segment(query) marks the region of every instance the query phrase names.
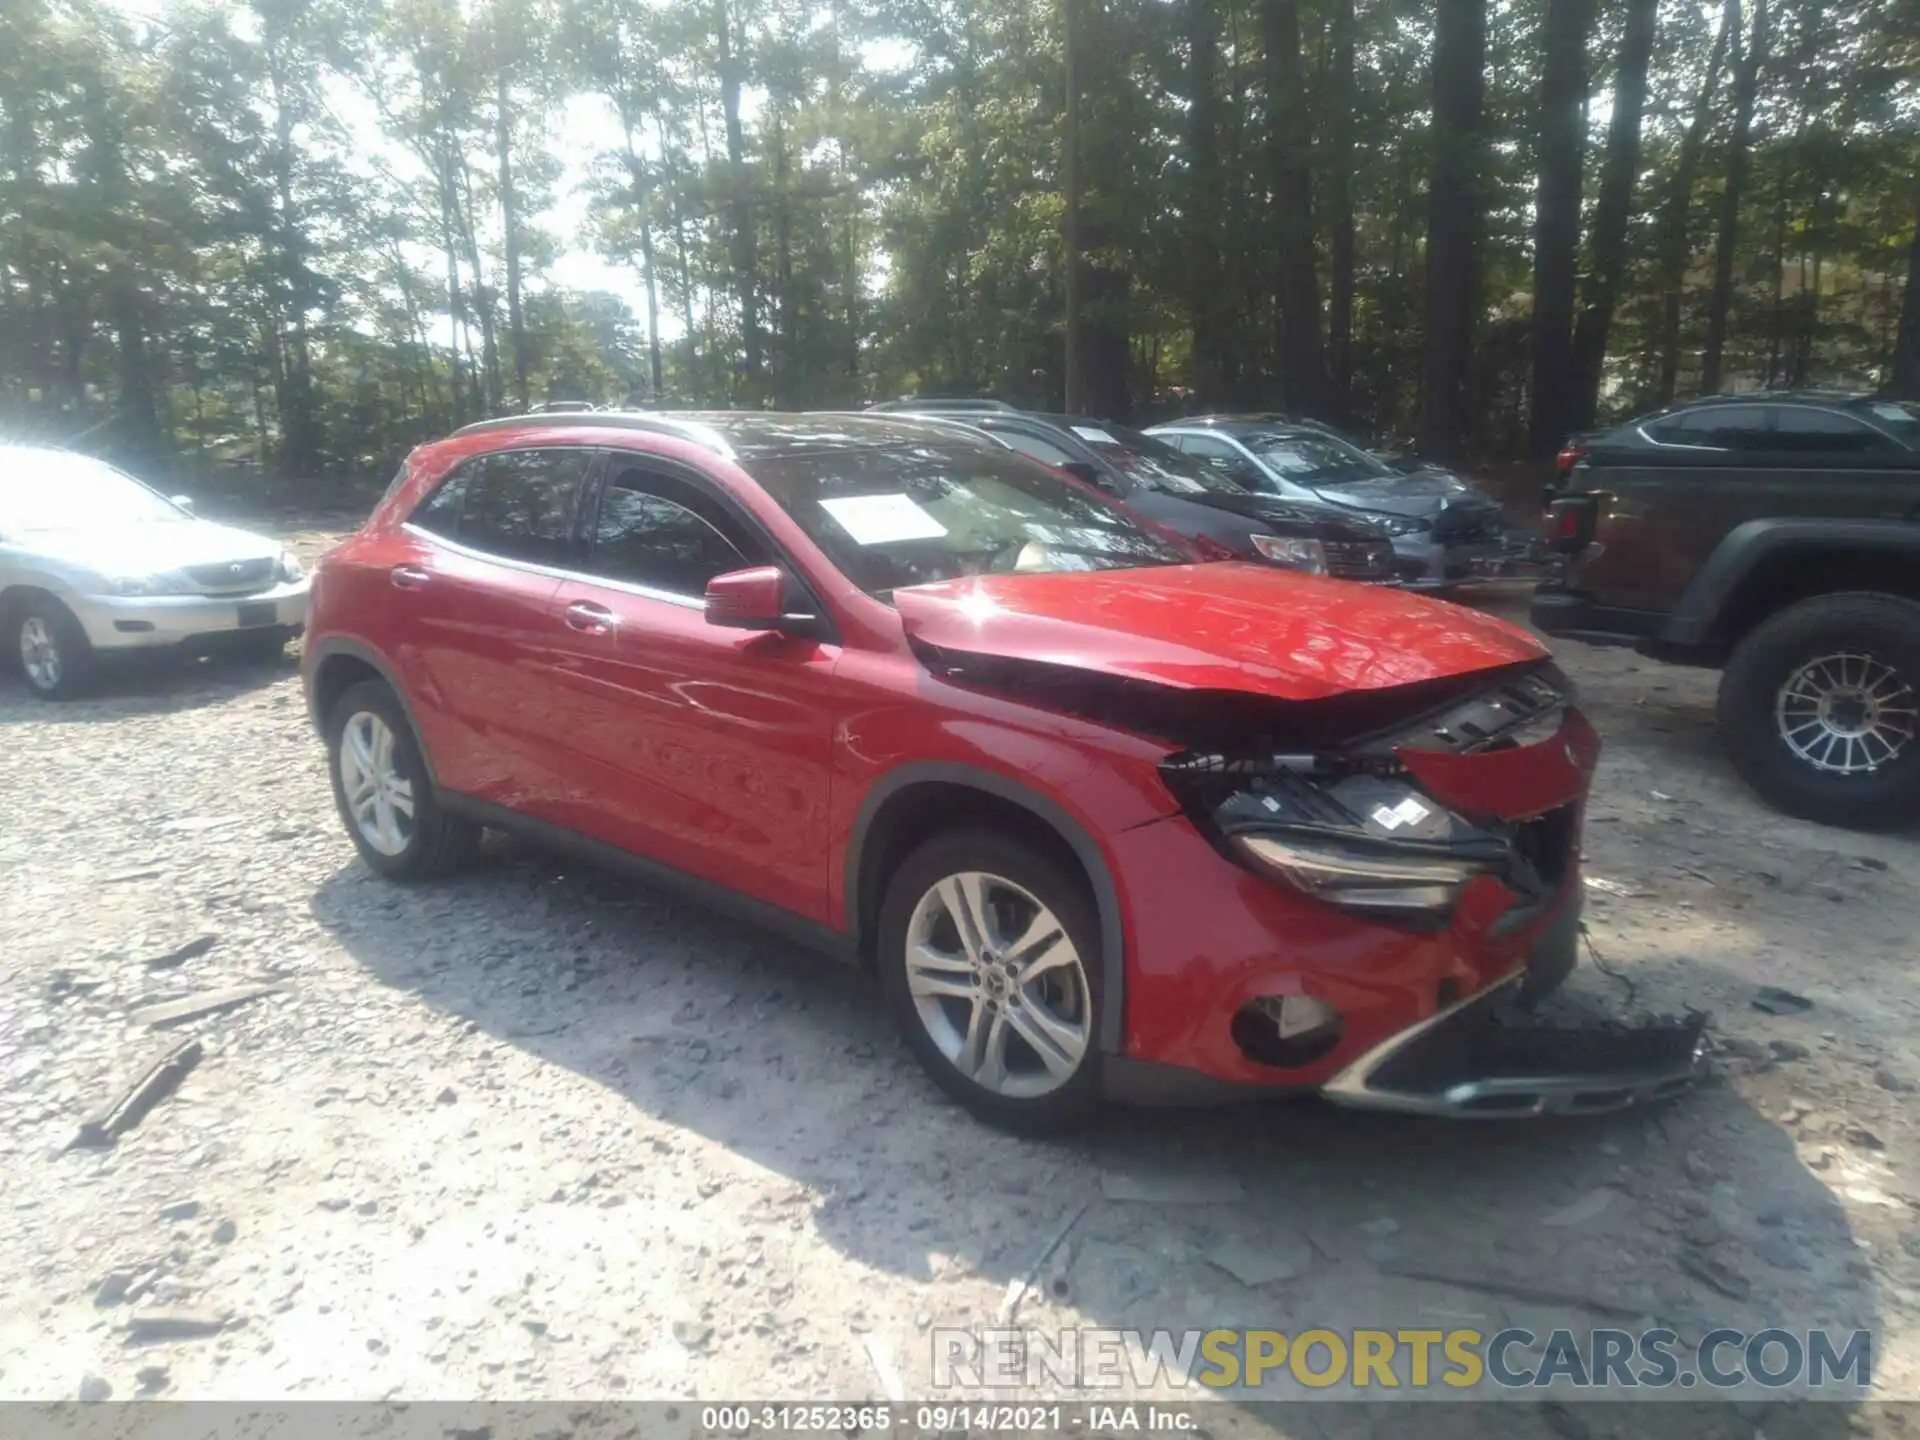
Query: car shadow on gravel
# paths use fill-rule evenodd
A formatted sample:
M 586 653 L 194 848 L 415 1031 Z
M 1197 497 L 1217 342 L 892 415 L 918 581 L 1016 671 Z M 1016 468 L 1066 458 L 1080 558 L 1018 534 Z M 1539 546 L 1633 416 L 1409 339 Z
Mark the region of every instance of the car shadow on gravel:
M 1399 1328 L 1573 1330 L 1669 1326 L 1690 1343 L 1717 1327 L 1874 1329 L 1879 1306 L 1839 1205 L 1801 1160 L 1792 1138 L 1719 1080 L 1658 1110 L 1574 1121 L 1452 1123 L 1350 1112 L 1302 1098 L 1203 1111 L 1108 1111 L 1081 1135 L 1044 1143 L 984 1128 L 942 1097 L 896 1039 L 874 988 L 861 974 L 669 895 L 557 857 L 492 844 L 479 870 L 437 886 L 405 890 L 380 883 L 356 862 L 330 876 L 311 908 L 375 982 L 406 991 L 485 1034 L 606 1087 L 653 1121 L 692 1131 L 813 1191 L 812 1234 L 844 1256 L 912 1283 L 926 1314 L 872 1317 L 895 1332 L 908 1393 L 932 1395 L 929 1325 L 993 1323 L 977 1312 L 958 1320 L 940 1309 L 949 1279 L 979 1277 L 1000 1292 L 1028 1278 L 1018 1323 L 1035 1329 Z M 1475 1421 L 1453 1407 L 1315 1408 L 1322 1434 L 1752 1435 L 1762 1411 L 1689 1406 L 1579 1406 L 1577 1414 L 1501 1404 Z M 1846 1436 L 1849 1404 L 1764 1405 L 1767 1435 Z M 1520 1348 L 1512 1361 L 1530 1371 L 1542 1352 Z
M 121 658 L 101 669 L 85 697 L 62 701 L 45 701 L 33 694 L 16 670 L 0 667 L 0 726 L 15 723 L 53 724 L 90 723 L 214 706 L 268 687 L 298 672 L 298 660 L 291 654 L 272 662 L 247 662 L 224 656 L 189 657 L 162 655 Z

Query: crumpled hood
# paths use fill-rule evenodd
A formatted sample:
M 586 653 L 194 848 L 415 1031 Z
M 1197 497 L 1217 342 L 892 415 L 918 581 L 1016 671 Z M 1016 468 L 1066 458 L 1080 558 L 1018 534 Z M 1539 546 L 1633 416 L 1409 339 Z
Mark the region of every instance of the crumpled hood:
M 279 556 L 280 546 L 268 538 L 205 520 L 185 518 L 94 527 L 22 532 L 17 543 L 27 551 L 101 573 L 113 575 L 144 575 L 184 568 Z
M 1497 508 L 1494 502 L 1459 477 L 1442 470 L 1427 468 L 1404 474 L 1385 476 L 1338 485 L 1317 485 L 1314 491 L 1332 503 L 1367 511 L 1417 518 L 1430 518 L 1444 508 Z
M 892 597 L 910 641 L 940 650 L 1047 663 L 1183 689 L 1233 691 L 1295 701 L 1406 685 L 1545 658 L 1548 652 L 1530 634 L 1509 623 L 1445 602 L 1252 564 L 1220 563 L 1074 573 L 985 575 L 895 590 Z

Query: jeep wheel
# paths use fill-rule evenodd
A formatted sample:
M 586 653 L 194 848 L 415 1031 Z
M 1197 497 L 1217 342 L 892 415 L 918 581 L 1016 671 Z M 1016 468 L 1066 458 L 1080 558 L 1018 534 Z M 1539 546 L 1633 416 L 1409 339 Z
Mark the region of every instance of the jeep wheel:
M 908 1043 L 935 1080 L 979 1118 L 1023 1134 L 1060 1130 L 1085 1116 L 1098 1100 L 1099 926 L 1084 884 L 1047 856 L 1016 840 L 990 831 L 972 830 L 934 839 L 906 858 L 890 882 L 879 918 L 877 941 L 882 984 Z
M 1718 720 L 1737 771 L 1765 800 L 1785 812 L 1822 823 L 1853 828 L 1886 828 L 1920 817 L 1920 604 L 1894 596 L 1851 592 L 1804 601 L 1769 618 L 1739 644 L 1727 666 L 1719 689 Z

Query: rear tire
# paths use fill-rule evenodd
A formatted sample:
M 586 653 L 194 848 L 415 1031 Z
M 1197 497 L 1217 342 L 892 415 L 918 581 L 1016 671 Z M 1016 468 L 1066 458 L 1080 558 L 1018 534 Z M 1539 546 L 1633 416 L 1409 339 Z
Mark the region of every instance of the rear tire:
M 40 698 L 65 701 L 85 694 L 90 688 L 96 671 L 94 648 L 76 618 L 63 604 L 49 595 L 34 595 L 13 606 L 6 627 L 12 657 L 18 664 L 29 689 Z
M 1722 676 L 1717 707 L 1719 725 L 1737 773 L 1768 803 L 1789 814 L 1833 826 L 1881 830 L 1920 817 L 1920 603 L 1887 594 L 1843 593 L 1806 600 L 1773 615 L 1739 643 Z
M 382 877 L 406 883 L 449 874 L 471 860 L 480 839 L 480 827 L 448 814 L 440 804 L 408 717 L 394 692 L 384 682 L 369 680 L 352 686 L 336 701 L 328 715 L 326 734 L 333 794 L 342 822 L 365 863 Z
M 1019 1134 L 1054 1133 L 1075 1125 L 1096 1109 L 1100 1096 L 1099 1020 L 1102 1010 L 1101 934 L 1095 906 L 1083 880 L 1040 849 L 992 830 L 969 829 L 932 839 L 908 856 L 891 877 L 877 922 L 876 949 L 881 984 L 904 1038 L 933 1079 L 979 1119 Z

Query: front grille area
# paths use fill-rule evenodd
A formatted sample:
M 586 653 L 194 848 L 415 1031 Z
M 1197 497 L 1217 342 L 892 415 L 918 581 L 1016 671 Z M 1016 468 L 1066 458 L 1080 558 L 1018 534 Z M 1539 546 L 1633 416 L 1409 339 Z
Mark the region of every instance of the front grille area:
M 1513 827 L 1512 842 L 1516 854 L 1531 870 L 1548 893 L 1555 891 L 1568 872 L 1576 842 L 1575 806 L 1569 804 L 1527 821 L 1520 822 Z
M 1390 543 L 1383 541 L 1327 541 L 1323 545 L 1329 575 L 1339 578 L 1375 580 L 1390 579 L 1394 576 L 1394 553 Z
M 1436 517 L 1432 533 L 1435 539 L 1450 544 L 1488 542 L 1502 539 L 1505 529 L 1503 515 L 1496 507 L 1447 507 Z
M 258 558 L 234 562 L 186 567 L 186 574 L 196 585 L 209 592 L 220 593 L 246 593 L 268 588 L 275 574 L 276 562 L 271 558 Z

